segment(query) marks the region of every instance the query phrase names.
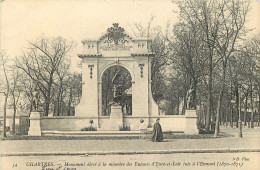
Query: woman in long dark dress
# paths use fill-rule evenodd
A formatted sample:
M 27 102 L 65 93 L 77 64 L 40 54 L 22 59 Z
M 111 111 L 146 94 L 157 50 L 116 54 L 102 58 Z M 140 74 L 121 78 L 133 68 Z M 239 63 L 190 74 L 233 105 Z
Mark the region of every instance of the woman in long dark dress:
M 156 121 L 156 122 L 153 127 L 153 132 L 152 141 L 155 142 L 159 142 L 163 141 L 163 136 L 162 129 L 160 124 L 159 121 L 160 121 L 159 117 Z

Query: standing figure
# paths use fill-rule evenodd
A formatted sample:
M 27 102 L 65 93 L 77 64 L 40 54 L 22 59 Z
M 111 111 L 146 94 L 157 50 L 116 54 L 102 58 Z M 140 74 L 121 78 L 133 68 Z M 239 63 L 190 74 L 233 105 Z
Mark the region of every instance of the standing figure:
M 39 94 L 36 88 L 35 88 L 33 92 L 32 91 L 33 103 L 33 107 L 34 111 L 37 111 L 38 110 L 39 98 Z
M 194 109 L 194 103 L 193 99 L 194 101 L 194 96 L 193 92 L 194 90 L 191 84 L 189 91 L 188 89 L 186 96 L 186 102 L 187 100 L 186 105 L 186 109 Z
M 159 142 L 163 141 L 163 135 L 161 126 L 159 122 L 160 120 L 160 119 L 159 117 L 156 121 L 156 122 L 153 127 L 153 132 L 152 141 L 155 142 Z
M 120 82 L 120 78 L 121 76 L 120 71 L 122 70 L 118 70 L 112 80 L 113 88 L 113 105 L 122 105 L 123 87 L 122 82 Z

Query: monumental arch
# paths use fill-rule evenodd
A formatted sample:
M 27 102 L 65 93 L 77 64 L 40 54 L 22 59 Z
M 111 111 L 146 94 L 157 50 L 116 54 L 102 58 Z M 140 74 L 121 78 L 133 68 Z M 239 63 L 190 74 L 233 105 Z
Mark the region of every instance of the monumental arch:
M 42 116 L 37 112 L 30 117 L 31 125 L 29 130 L 31 135 L 49 135 L 58 134 L 62 135 L 67 134 L 77 134 L 82 128 L 95 125 L 100 133 L 105 134 L 107 129 L 111 134 L 110 130 L 118 131 L 122 125 L 129 127 L 131 131 L 139 131 L 141 127 L 145 129 L 151 127 L 159 116 L 163 131 L 172 131 L 182 132 L 186 134 L 198 134 L 196 110 L 186 110 L 185 115 L 159 115 L 158 105 L 153 100 L 151 89 L 151 61 L 153 54 L 150 49 L 151 41 L 145 38 L 135 38 L 130 36 L 117 24 L 113 24 L 113 26 L 107 29 L 106 33 L 96 40 L 82 40 L 83 52 L 77 56 L 82 59 L 82 95 L 80 103 L 76 107 L 75 116 Z M 102 77 L 106 76 L 106 71 L 115 67 L 121 68 L 127 72 L 126 77 L 129 77 L 127 84 L 130 84 L 131 90 L 128 90 L 127 95 L 131 100 L 131 114 L 123 114 L 122 105 L 118 105 L 116 100 L 118 96 L 114 97 L 111 106 L 111 112 L 108 114 L 102 114 Z
M 141 119 L 145 120 L 147 126 L 152 124 L 154 118 L 158 117 L 158 107 L 153 99 L 151 89 L 151 59 L 153 55 L 150 48 L 151 41 L 146 38 L 137 38 L 131 37 L 125 32 L 124 28 L 121 28 L 116 22 L 112 27 L 108 28 L 106 33 L 96 40 L 82 40 L 83 48 L 83 52 L 77 56 L 82 59 L 82 97 L 80 103 L 76 108 L 75 116 L 80 117 L 90 118 L 94 120 L 100 129 L 110 130 L 111 121 L 116 121 L 107 116 L 103 116 L 102 111 L 102 77 L 105 71 L 113 66 L 120 66 L 126 69 L 130 73 L 132 86 L 131 85 L 132 105 L 132 115 L 128 115 L 126 116 L 122 115 L 123 123 L 131 127 L 131 129 L 137 129 Z

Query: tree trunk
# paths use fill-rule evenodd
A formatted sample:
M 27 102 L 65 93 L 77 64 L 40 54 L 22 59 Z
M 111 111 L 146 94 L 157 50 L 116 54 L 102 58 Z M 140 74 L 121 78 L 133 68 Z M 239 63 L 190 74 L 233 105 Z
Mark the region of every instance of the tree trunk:
M 55 103 L 57 103 L 56 116 L 59 116 L 60 110 L 60 92 L 59 90 L 57 98 L 57 102 Z
M 193 78 L 194 85 L 193 92 L 193 96 L 192 101 L 193 99 L 192 104 L 193 104 L 192 109 L 193 107 L 196 111 L 197 103 L 197 82 L 195 78 Z
M 220 106 L 220 114 L 219 121 L 219 125 L 223 125 L 221 124 L 224 123 L 223 114 L 223 112 Z
M 200 94 L 199 106 L 200 110 L 199 108 L 199 116 L 198 114 L 199 120 L 199 124 L 202 124 L 202 107 L 201 100 L 201 96 Z
M 47 96 L 45 98 L 45 111 L 44 116 L 48 116 L 49 111 L 50 97 L 50 92 L 48 89 Z
M 14 110 L 13 117 L 13 121 L 12 130 L 12 134 L 15 135 L 15 126 L 16 112 L 16 105 L 14 100 L 13 107 L 13 112 Z
M 71 110 L 72 96 L 72 88 L 70 88 L 69 102 L 69 105 L 68 116 L 73 116 L 71 114 Z
M 180 100 L 178 96 L 178 100 L 176 108 L 177 106 L 177 115 L 180 115 L 179 106 L 180 108 Z
M 237 83 L 235 87 L 236 95 L 236 128 L 238 128 L 238 122 L 239 120 L 238 121 L 239 117 L 239 108 L 240 110 L 239 105 L 239 96 L 238 85 Z
M 228 117 L 227 119 L 228 113 L 226 110 L 225 119 L 225 124 L 227 128 L 228 122 Z M 228 110 L 229 112 L 229 107 Z
M 248 100 L 248 93 L 246 93 L 246 94 L 245 98 L 246 96 L 245 106 L 244 111 L 245 109 L 244 114 L 244 127 L 246 127 L 247 123 L 246 124 L 247 118 L 247 114 Z
M 62 95 L 63 91 L 63 87 L 62 80 L 60 80 L 60 86 L 58 96 L 58 116 L 59 116 L 63 115 L 62 106 L 63 96 Z
M 258 92 L 258 122 L 257 124 L 259 127 L 260 123 L 260 94 Z
M 220 114 L 222 99 L 223 91 L 222 89 L 219 95 L 217 109 L 216 124 L 214 137 L 218 137 L 217 136 L 219 132 L 219 122 Z
M 50 83 L 48 85 L 48 89 L 45 105 L 45 116 L 48 116 L 49 112 L 50 99 L 51 93 L 52 80 L 52 76 L 50 79 Z
M 48 92 L 45 104 L 45 116 L 48 116 L 49 112 L 50 96 L 50 92 Z
M 234 115 L 233 110 L 233 105 L 232 103 L 231 110 L 231 116 L 230 121 L 230 125 L 233 129 L 233 113 Z
M 185 115 L 187 102 L 186 94 L 183 99 L 184 102 L 182 103 L 184 103 L 182 107 L 182 115 Z
M 45 116 L 48 116 L 49 112 L 50 101 L 51 93 L 52 86 L 53 82 L 53 77 L 54 71 L 50 73 L 48 87 L 47 95 L 45 105 Z
M 250 99 L 251 105 L 251 128 L 254 128 L 254 107 L 253 98 L 252 85 L 251 87 Z
M 230 115 L 230 126 L 233 128 L 233 103 L 232 103 L 232 100 L 233 100 L 233 89 L 232 89 L 232 80 L 230 84 L 230 92 L 231 92 L 231 96 L 230 97 L 231 97 L 231 115 Z M 230 69 L 230 72 L 231 72 L 231 69 Z M 230 66 L 230 65 L 229 65 Z M 229 68 L 230 68 L 230 67 Z
M 225 90 L 225 85 L 226 69 L 226 64 L 224 64 L 223 69 L 222 85 L 221 92 L 220 90 L 218 101 L 217 110 L 216 121 L 215 136 L 216 138 L 219 132 L 220 118 L 221 109 L 222 101 L 223 94 Z
M 220 117 L 220 115 L 220 114 L 223 115 L 222 114 L 221 111 L 222 99 L 225 89 L 226 72 L 226 61 L 224 61 L 223 66 L 223 70 L 221 90 L 219 94 L 217 109 L 216 122 L 215 136 L 216 138 L 219 132 L 219 128 L 220 122 L 221 121 L 222 121 L 222 117 L 222 116 Z M 221 118 L 221 120 L 220 120 L 220 119 Z
M 210 62 L 209 65 L 209 73 L 208 88 L 208 104 L 207 102 L 208 108 L 206 116 L 206 123 L 205 130 L 208 131 L 209 131 L 211 119 L 212 111 L 212 74 L 213 70 L 212 66 L 213 68 L 212 63 L 212 54 L 210 54 L 209 57 Z
M 3 137 L 6 137 L 6 110 L 7 102 L 9 91 L 9 89 L 7 89 L 7 93 L 5 95 L 4 108 L 4 117 L 3 124 L 4 122 L 3 129 Z

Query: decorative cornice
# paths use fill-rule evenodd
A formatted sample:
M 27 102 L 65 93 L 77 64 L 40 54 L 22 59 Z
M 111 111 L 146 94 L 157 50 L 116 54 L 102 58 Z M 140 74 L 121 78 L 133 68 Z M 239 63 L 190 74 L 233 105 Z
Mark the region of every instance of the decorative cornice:
M 80 58 L 89 57 L 99 57 L 103 55 L 101 54 L 78 54 L 79 59 Z M 137 56 L 152 56 L 155 54 L 153 53 L 133 53 L 130 55 L 134 57 Z M 107 57 L 110 58 L 115 58 L 113 57 Z
M 136 37 L 132 38 L 132 37 L 128 35 L 127 31 L 124 32 L 127 32 L 122 34 L 126 37 L 127 37 L 133 41 L 152 41 L 151 39 L 144 37 Z M 109 33 L 106 33 L 102 35 L 98 38 L 96 39 L 84 39 L 81 41 L 82 43 L 89 42 L 98 42 L 102 40 L 103 38 L 107 37 Z
M 103 55 L 101 54 L 78 54 L 79 59 L 80 58 L 89 57 L 99 57 Z

